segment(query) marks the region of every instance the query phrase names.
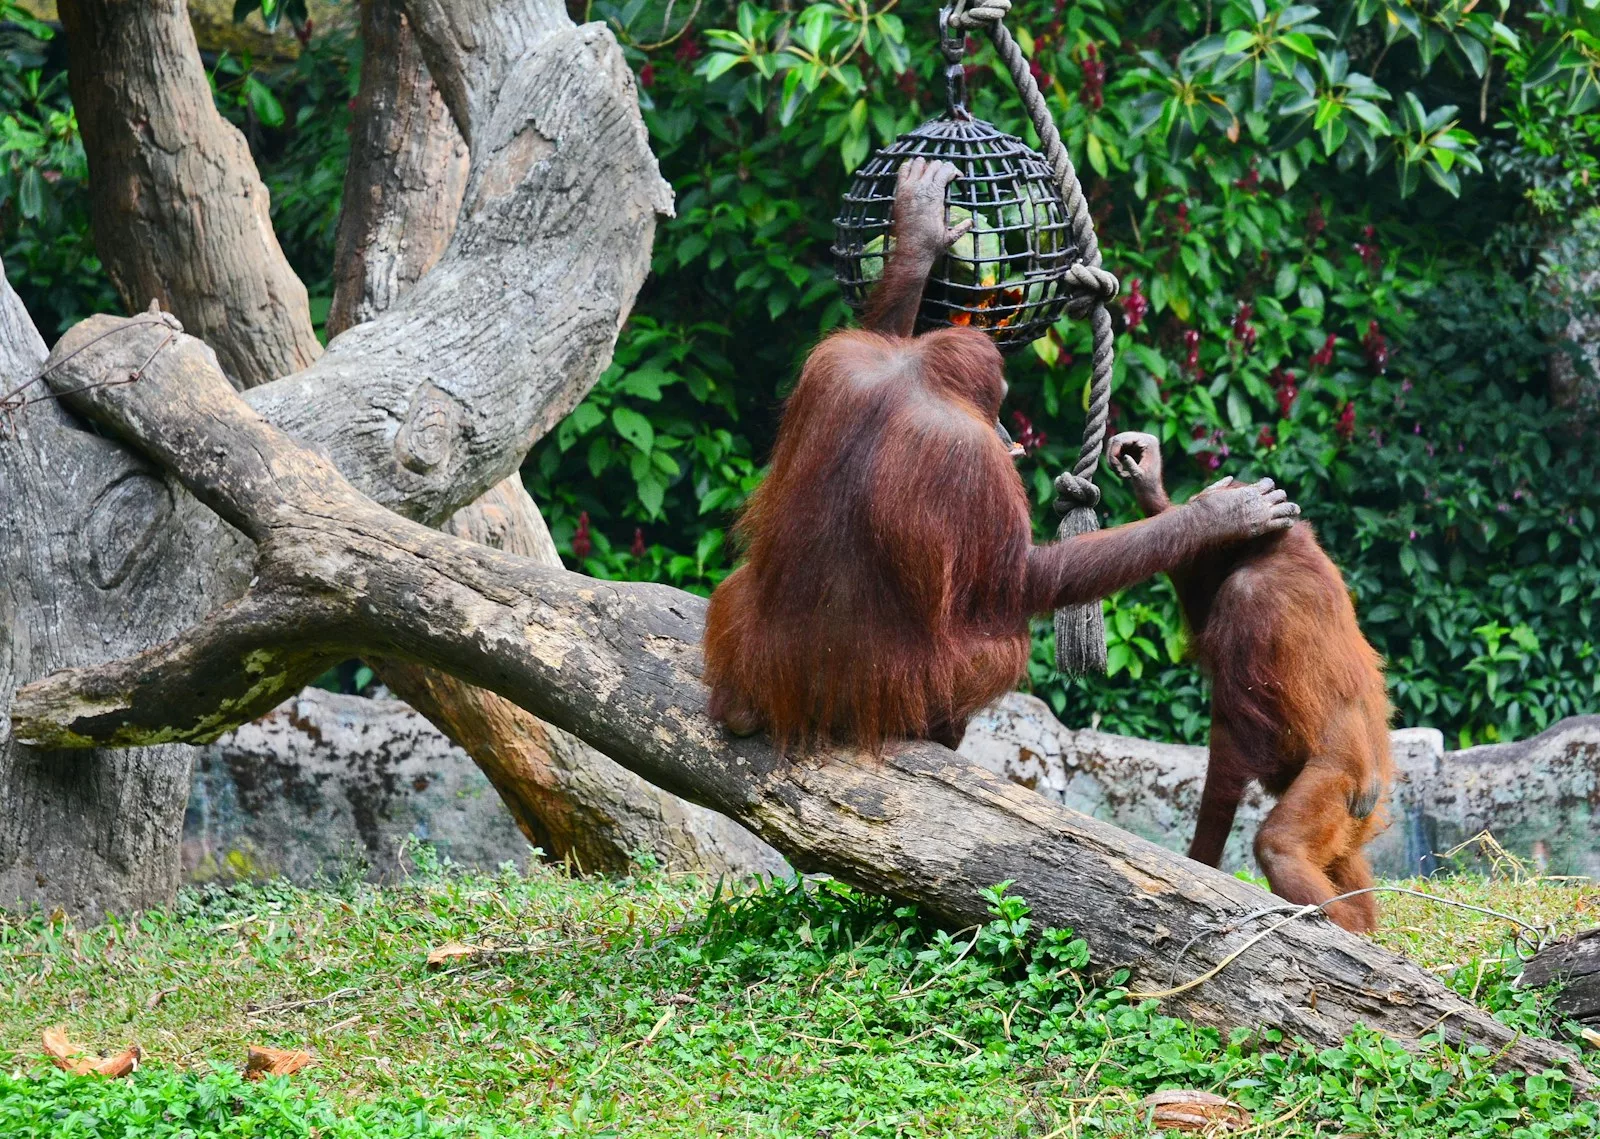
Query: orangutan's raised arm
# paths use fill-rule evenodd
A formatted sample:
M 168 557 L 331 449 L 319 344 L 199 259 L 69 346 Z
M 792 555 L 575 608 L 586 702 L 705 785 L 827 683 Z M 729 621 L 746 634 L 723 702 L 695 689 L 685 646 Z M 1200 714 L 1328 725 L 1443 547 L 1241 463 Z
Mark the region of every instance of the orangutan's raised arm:
M 957 168 L 948 163 L 912 158 L 900 168 L 896 185 L 892 232 L 886 244 L 884 276 L 871 295 L 862 322 L 869 330 L 907 338 L 914 334 L 916 318 L 928 274 L 949 246 L 972 228 L 970 218 L 951 228 L 945 225 L 945 190 L 959 175 Z

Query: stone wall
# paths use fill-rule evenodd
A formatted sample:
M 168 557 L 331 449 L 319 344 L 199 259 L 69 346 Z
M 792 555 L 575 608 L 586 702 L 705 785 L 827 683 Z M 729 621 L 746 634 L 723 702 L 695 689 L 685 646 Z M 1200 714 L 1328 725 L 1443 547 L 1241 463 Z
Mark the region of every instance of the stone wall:
M 478 767 L 424 718 L 399 701 L 366 699 L 309 689 L 259 721 L 235 730 L 201 751 L 196 762 L 183 843 L 184 870 L 190 881 L 283 875 L 298 882 L 355 872 L 375 880 L 392 879 L 403 871 L 402 846 L 409 839 L 424 840 L 457 863 L 491 870 L 507 860 L 524 864 L 534 853 Z
M 1487 830 L 1510 852 L 1553 874 L 1600 874 L 1600 716 L 1566 719 L 1532 740 L 1447 752 L 1437 729 L 1402 729 L 1391 735 L 1399 781 L 1393 796 L 1390 826 L 1368 849 L 1379 875 L 1401 878 L 1438 869 L 1441 853 Z M 962 755 L 1071 807 L 1175 850 L 1185 850 L 1193 832 L 1208 757 L 1205 748 L 1158 743 L 1062 725 L 1038 698 L 1014 692 L 976 716 L 961 747 Z M 1224 868 L 1253 867 L 1249 841 L 1272 803 L 1254 786 L 1241 807 L 1225 853 Z
M 408 839 L 426 840 L 455 862 L 486 869 L 531 858 L 533 852 L 471 759 L 402 702 L 334 695 L 314 689 L 201 751 L 185 826 L 184 862 L 190 880 L 280 874 L 301 882 L 356 870 L 375 880 L 401 872 L 400 849 Z M 1399 878 L 1439 868 L 1439 855 L 1487 830 L 1510 852 L 1553 874 L 1600 875 L 1600 716 L 1568 719 L 1531 740 L 1446 752 L 1436 729 L 1407 729 L 1391 733 L 1398 774 L 1389 828 L 1368 848 L 1380 876 Z M 1173 849 L 1183 851 L 1191 838 L 1207 761 L 1207 750 L 1064 727 L 1036 697 L 1012 693 L 975 718 L 960 749 L 966 757 L 1066 805 Z M 1249 841 L 1271 803 L 1254 788 L 1239 812 L 1223 863 L 1226 868 L 1253 867 Z

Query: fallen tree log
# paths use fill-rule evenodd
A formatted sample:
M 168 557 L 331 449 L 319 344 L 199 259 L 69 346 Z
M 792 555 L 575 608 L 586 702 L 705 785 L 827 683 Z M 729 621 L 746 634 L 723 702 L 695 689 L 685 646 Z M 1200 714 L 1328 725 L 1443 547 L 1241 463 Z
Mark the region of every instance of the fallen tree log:
M 488 689 L 586 741 L 651 783 L 737 819 L 806 871 L 822 871 L 914 902 L 959 926 L 985 921 L 980 889 L 1010 879 L 1043 924 L 1072 927 L 1088 940 L 1099 968 L 1128 967 L 1131 991 L 1164 995 L 1167 1010 L 1204 1024 L 1277 1028 L 1319 1046 L 1332 1046 L 1362 1022 L 1416 1048 L 1433 1039 L 1488 1047 L 1499 1064 L 1535 1071 L 1574 1060 L 1570 1050 L 1515 1033 L 1403 959 L 1314 916 L 1281 923 L 1268 938 L 1235 924 L 1275 901 L 1258 889 L 1085 816 L 1060 808 L 930 742 L 906 743 L 880 759 L 845 749 L 788 762 L 760 738 L 731 740 L 706 718 L 700 654 L 704 601 L 660 584 L 599 582 L 444 534 L 391 513 L 354 490 L 327 460 L 300 446 L 238 399 L 204 345 L 154 321 L 94 317 L 70 332 L 54 350 L 49 380 L 62 400 L 174 473 L 195 496 L 257 544 L 256 578 L 243 597 L 185 635 L 133 658 L 53 675 L 19 690 L 11 714 L 17 737 L 54 748 L 206 741 L 278 704 L 311 666 L 359 653 L 402 656 Z M 1571 1079 L 1587 1089 L 1590 1077 L 1571 1063 Z
M 1526 963 L 1518 980 L 1519 988 L 1541 988 L 1552 985 L 1558 986 L 1553 1006 L 1565 1016 L 1592 1027 L 1600 1026 L 1600 927 L 1577 933 L 1541 950 Z

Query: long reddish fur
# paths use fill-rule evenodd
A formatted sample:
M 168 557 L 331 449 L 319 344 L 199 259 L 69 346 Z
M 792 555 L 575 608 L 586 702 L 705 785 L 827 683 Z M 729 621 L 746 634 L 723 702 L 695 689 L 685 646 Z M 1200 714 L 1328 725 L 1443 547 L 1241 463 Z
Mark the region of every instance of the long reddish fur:
M 813 351 L 785 408 L 769 472 L 735 529 L 749 557 L 712 596 L 705 640 L 706 680 L 712 691 L 710 714 L 720 720 L 736 709 L 756 710 L 779 746 L 848 739 L 875 751 L 890 737 L 936 737 L 1015 684 L 1028 662 L 1030 518 L 1022 483 L 993 426 L 1004 391 L 1000 356 L 986 335 L 952 328 L 911 339 L 858 330 L 834 334 Z
M 1234 798 L 1251 778 L 1280 800 L 1257 834 L 1256 854 L 1275 892 L 1295 902 L 1314 904 L 1373 885 L 1362 847 L 1385 825 L 1384 797 L 1394 777 L 1388 729 L 1391 714 L 1380 657 L 1361 633 L 1346 584 L 1307 522 L 1298 522 L 1292 529 L 1202 556 L 1171 574 L 1192 633 L 1191 650 L 1211 678 L 1213 722 L 1206 797 Z M 1225 843 L 1234 813 L 1209 811 L 1204 801 L 1191 855 L 1215 863 Z M 1374 929 L 1378 910 L 1369 893 L 1329 908 L 1330 916 L 1350 930 Z
M 1248 774 L 1279 794 L 1283 778 L 1303 764 L 1344 710 L 1355 707 L 1362 711 L 1372 749 L 1387 758 L 1389 707 L 1380 657 L 1361 633 L 1344 579 L 1317 541 L 1311 524 L 1302 521 L 1286 532 L 1255 539 L 1236 548 L 1205 555 L 1173 577 L 1192 632 L 1192 650 L 1212 679 L 1214 709 L 1222 716 L 1241 751 L 1255 757 Z

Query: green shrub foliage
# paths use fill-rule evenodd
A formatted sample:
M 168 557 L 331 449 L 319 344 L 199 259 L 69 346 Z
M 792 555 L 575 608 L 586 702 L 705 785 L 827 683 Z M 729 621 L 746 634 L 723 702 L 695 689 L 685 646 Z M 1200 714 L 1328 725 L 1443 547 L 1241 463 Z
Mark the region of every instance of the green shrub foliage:
M 1574 265 L 1600 257 L 1600 3 L 1593 1 L 1338 0 L 1313 6 L 1272 0 L 1018 0 L 1010 19 L 1088 186 L 1108 266 L 1122 277 L 1114 426 L 1159 434 L 1179 496 L 1222 474 L 1274 477 L 1291 489 L 1349 579 L 1366 632 L 1387 658 L 1400 723 L 1437 725 L 1462 743 L 1529 734 L 1560 717 L 1600 708 L 1594 614 L 1600 594 L 1595 499 L 1600 453 L 1588 411 L 1551 405 L 1545 360 L 1571 306 L 1586 303 Z M 662 580 L 707 593 L 735 562 L 729 520 L 759 479 L 784 393 L 815 340 L 847 319 L 827 255 L 839 194 L 870 151 L 943 108 L 932 0 L 746 4 L 593 0 L 573 12 L 610 25 L 633 67 L 653 147 L 677 195 L 676 216 L 659 226 L 652 275 L 595 392 L 530 455 L 524 474 L 571 566 L 598 576 Z M 0 80 L 0 208 L 8 269 L 48 333 L 110 302 L 87 234 L 82 159 L 64 90 L 41 35 L 13 30 Z M 218 99 L 257 149 L 289 256 L 317 296 L 326 296 L 355 54 L 350 39 L 320 35 L 293 66 L 213 60 Z M 1052 670 L 1048 623 L 1040 621 L 1029 685 L 1069 721 L 1160 738 L 1204 739 L 1205 687 L 1183 657 L 1183 634 L 1171 588 L 1157 581 L 1108 601 L 1109 676 L 1069 683 Z M 1009 410 L 1042 539 L 1053 531 L 1050 478 L 1076 454 L 1087 376 L 1087 329 L 1067 321 L 1012 363 Z M 1032 140 L 1017 98 L 988 46 L 974 39 L 968 79 L 976 113 Z M 1133 518 L 1131 499 L 1103 473 L 1109 524 Z

